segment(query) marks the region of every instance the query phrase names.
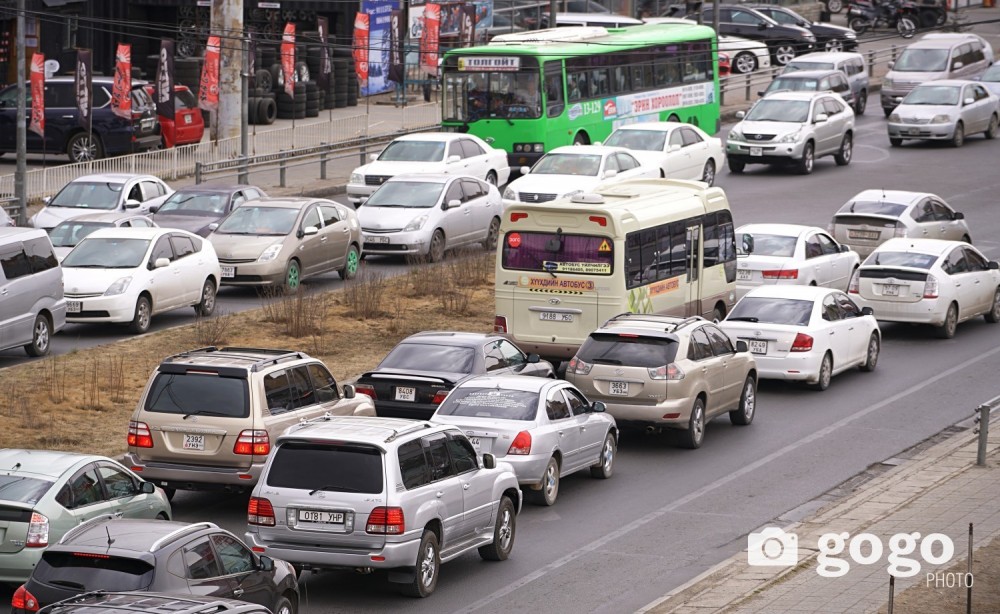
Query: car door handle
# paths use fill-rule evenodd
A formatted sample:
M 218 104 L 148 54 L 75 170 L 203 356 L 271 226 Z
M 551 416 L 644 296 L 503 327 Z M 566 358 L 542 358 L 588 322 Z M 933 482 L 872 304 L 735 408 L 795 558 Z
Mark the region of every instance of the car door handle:
M 326 242 L 328 240 L 326 236 L 322 236 L 320 239 L 320 242 Z
M 60 117 L 64 119 L 72 119 L 75 117 L 72 115 L 64 115 Z
M 235 588 L 232 593 L 234 597 L 238 597 L 244 594 L 244 589 L 240 588 Z
M 975 279 L 974 284 L 980 284 L 980 280 L 976 280 Z
M 463 490 L 467 490 L 470 488 L 470 484 L 466 483 L 464 483 L 463 486 Z
M 835 331 L 831 331 L 830 330 L 829 335 L 834 335 L 835 333 Z
M 563 431 L 559 431 L 558 433 L 561 438 L 564 434 L 564 432 Z

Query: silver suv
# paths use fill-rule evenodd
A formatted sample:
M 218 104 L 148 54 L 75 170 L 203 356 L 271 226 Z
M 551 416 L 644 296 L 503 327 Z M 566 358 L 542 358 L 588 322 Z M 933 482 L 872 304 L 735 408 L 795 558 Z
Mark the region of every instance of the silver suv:
M 731 129 L 726 140 L 727 163 L 732 173 L 742 173 L 747 164 L 784 164 L 794 166 L 800 174 L 811 174 L 816 158 L 832 155 L 840 167 L 850 163 L 852 156 L 855 116 L 853 111 L 840 96 L 827 92 L 776 92 L 756 102 L 748 112 L 737 112 L 737 118 L 742 120 Z
M 254 551 L 289 561 L 301 569 L 387 569 L 390 582 L 399 583 L 404 594 L 423 598 L 435 591 L 440 565 L 476 548 L 483 560 L 507 560 L 514 542 L 516 515 L 521 507 L 521 495 L 513 469 L 487 452 L 479 458 L 467 437 L 455 426 L 392 418 L 326 416 L 298 424 L 287 430 L 279 439 L 249 502 L 247 541 Z

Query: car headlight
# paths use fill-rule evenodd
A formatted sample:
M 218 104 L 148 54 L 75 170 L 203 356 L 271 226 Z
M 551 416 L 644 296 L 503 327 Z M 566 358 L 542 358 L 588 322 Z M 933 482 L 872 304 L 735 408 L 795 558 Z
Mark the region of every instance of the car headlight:
M 933 124 L 944 124 L 951 123 L 952 119 L 949 115 L 945 114 L 939 114 L 932 119 L 930 123 Z
M 112 283 L 109 288 L 105 291 L 104 296 L 113 296 L 122 294 L 126 291 L 132 280 L 132 276 L 127 276 L 119 279 Z
M 780 138 L 777 142 L 782 143 L 792 143 L 798 141 L 800 137 L 801 130 L 797 130 L 797 131 L 787 134 Z
M 404 229 L 404 231 L 416 231 L 421 229 L 428 219 L 428 215 L 424 214 L 413 219 L 409 223 Z
M 892 80 L 888 78 L 884 78 L 883 81 L 882 85 L 883 89 L 891 89 L 895 86 Z
M 901 119 L 898 113 L 891 113 L 888 118 L 888 122 L 893 123 L 900 123 Z
M 517 193 L 508 187 L 505 190 L 503 194 L 503 198 L 509 200 L 517 200 Z
M 364 175 L 360 173 L 351 173 L 350 177 L 349 182 L 356 184 L 364 182 Z
M 727 140 L 734 141 L 744 141 L 746 140 L 743 134 L 738 130 L 734 128 L 730 131 L 728 135 Z
M 262 252 L 257 261 L 260 262 L 270 262 L 276 258 L 282 249 L 282 243 L 278 242 L 268 247 Z
M 853 31 L 848 31 L 844 33 L 844 38 L 847 39 L 856 39 L 856 33 Z

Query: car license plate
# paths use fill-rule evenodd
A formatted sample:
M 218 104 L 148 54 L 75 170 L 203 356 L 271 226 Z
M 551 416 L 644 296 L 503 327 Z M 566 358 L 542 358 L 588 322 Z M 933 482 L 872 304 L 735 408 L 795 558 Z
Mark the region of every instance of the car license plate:
M 877 231 L 861 230 L 849 230 L 848 234 L 850 238 L 856 239 L 877 240 L 880 236 L 881 233 Z
M 387 236 L 379 236 L 367 235 L 367 241 L 372 243 L 381 244 L 389 244 L 391 239 Z
M 231 266 L 221 266 L 221 274 L 223 278 L 231 278 L 235 277 L 235 267 Z
M 748 340 L 748 347 L 752 354 L 766 354 L 767 352 L 768 342 L 765 340 L 754 340 L 750 339 L 752 340 Z
M 882 296 L 899 296 L 899 290 L 900 286 L 892 284 L 882 284 Z
M 67 301 L 67 313 L 80 313 L 82 310 L 82 301 Z
M 184 434 L 183 449 L 190 450 L 205 450 L 205 444 L 204 435 Z
M 744 281 L 752 279 L 752 272 L 747 269 L 737 269 L 737 280 Z
M 573 322 L 574 320 L 573 314 L 552 312 L 540 312 L 540 319 L 546 321 L 569 322 Z
M 395 387 L 395 400 L 411 402 L 415 401 L 415 387 Z
M 336 512 L 309 510 L 299 510 L 298 515 L 298 521 L 303 522 L 321 524 L 344 524 L 344 512 Z
M 760 147 L 751 147 L 750 150 L 749 155 L 751 156 L 758 157 L 763 155 L 762 148 Z
M 482 443 L 480 437 L 469 437 L 469 440 L 475 449 L 477 453 L 481 453 L 481 447 Z
M 620 381 L 611 381 L 609 387 L 609 394 L 617 396 L 627 396 L 628 394 L 629 385 L 628 382 Z
M 193 116 L 189 115 L 185 115 L 184 118 L 184 123 L 187 124 L 192 124 L 193 122 Z

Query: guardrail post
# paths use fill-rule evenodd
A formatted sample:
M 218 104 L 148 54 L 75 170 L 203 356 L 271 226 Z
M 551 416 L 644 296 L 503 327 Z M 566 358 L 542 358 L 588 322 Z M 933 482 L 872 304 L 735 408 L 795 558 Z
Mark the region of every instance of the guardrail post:
M 366 164 L 367 152 L 367 148 L 365 143 L 363 142 L 359 149 L 359 165 L 363 165 Z M 367 133 L 366 136 L 367 138 Z
M 242 185 L 248 185 L 248 170 L 247 161 L 248 161 L 246 157 L 241 157 L 241 161 L 240 170 L 238 176 L 238 183 Z
M 896 44 L 892 44 L 891 49 L 891 62 L 895 62 L 897 58 L 897 46 Z
M 746 78 L 746 85 L 745 96 L 747 101 L 749 102 L 752 100 L 751 95 L 751 78 L 750 73 L 747 73 Z
M 320 180 L 327 180 L 327 152 L 320 153 Z
M 867 67 L 869 78 L 874 74 L 875 58 L 875 54 L 874 50 L 870 50 L 866 52 L 867 56 Z
M 985 467 L 991 406 L 988 402 L 979 406 L 975 418 L 976 427 L 973 432 L 978 434 L 977 465 Z
M 286 187 L 286 169 L 285 160 L 281 159 L 279 162 L 279 187 Z
M 195 161 L 195 183 L 199 185 L 202 181 L 202 162 Z

